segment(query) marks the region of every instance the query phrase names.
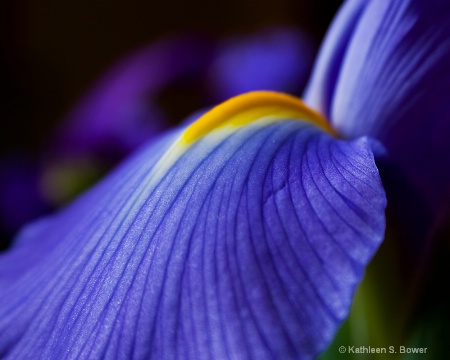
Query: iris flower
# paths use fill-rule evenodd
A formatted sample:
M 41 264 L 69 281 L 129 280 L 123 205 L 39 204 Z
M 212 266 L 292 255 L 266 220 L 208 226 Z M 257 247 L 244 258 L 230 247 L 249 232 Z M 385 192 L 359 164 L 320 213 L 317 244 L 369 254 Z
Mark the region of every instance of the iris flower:
M 350 0 L 342 7 L 323 45 L 305 95 L 305 103 L 289 95 L 266 91 L 242 94 L 192 118 L 182 126 L 152 140 L 88 192 L 60 212 L 24 227 L 9 251 L 0 255 L 0 356 L 9 359 L 43 358 L 198 359 L 310 359 L 325 349 L 348 314 L 355 290 L 384 237 L 386 197 L 375 159 L 386 158 L 416 190 L 431 214 L 439 213 L 444 195 L 449 192 L 450 161 L 447 88 L 450 83 L 449 57 L 450 5 L 443 1 L 374 1 Z

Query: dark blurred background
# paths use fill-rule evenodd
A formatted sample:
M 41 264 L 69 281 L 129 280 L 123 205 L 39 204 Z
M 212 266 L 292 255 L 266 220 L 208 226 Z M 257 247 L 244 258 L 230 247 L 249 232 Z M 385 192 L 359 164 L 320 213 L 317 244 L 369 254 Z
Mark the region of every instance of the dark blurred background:
M 129 52 L 160 38 L 189 31 L 197 31 L 217 38 L 248 33 L 269 25 L 295 25 L 307 32 L 318 46 L 341 1 L 335 0 L 277 0 L 203 1 L 199 0 L 183 1 L 103 1 L 99 0 L 69 1 L 25 1 L 3 0 L 0 4 L 1 49 L 0 72 L 0 84 L 2 92 L 0 107 L 0 116 L 2 123 L 0 150 L 3 154 L 16 151 L 37 152 L 45 145 L 46 136 L 74 105 L 76 101 L 109 66 Z

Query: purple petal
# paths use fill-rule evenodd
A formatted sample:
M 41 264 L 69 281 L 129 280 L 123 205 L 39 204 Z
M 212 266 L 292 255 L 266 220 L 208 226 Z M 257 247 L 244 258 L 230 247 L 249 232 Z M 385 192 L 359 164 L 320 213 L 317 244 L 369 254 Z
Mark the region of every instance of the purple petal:
M 398 1 L 370 1 L 363 5 L 358 1 L 348 2 L 337 19 L 325 43 L 317 71 L 333 74 L 333 81 L 324 81 L 319 73 L 315 74 L 309 87 L 308 102 L 319 106 L 327 113 L 335 127 L 345 136 L 352 138 L 367 134 L 375 137 L 385 144 L 393 161 L 420 192 L 429 209 L 434 210 L 439 208 L 445 192 L 449 191 L 450 175 L 450 104 L 447 97 L 450 80 L 450 3 L 441 0 L 429 1 L 412 0 Z M 335 40 L 344 38 L 344 46 Z M 336 46 L 338 51 L 329 51 Z
M 205 65 L 207 58 L 206 54 L 207 48 L 200 39 L 186 36 L 164 40 L 149 46 L 131 55 L 111 69 L 65 120 L 59 133 L 56 137 L 57 141 L 56 147 L 59 152 L 74 154 L 97 153 L 121 157 L 137 147 L 159 132 L 164 128 L 165 115 L 156 104 L 156 96 L 176 80 L 186 76 L 195 76 Z
M 93 189 L 60 213 L 25 228 L 10 251 L 0 256 L 0 354 L 5 358 L 60 358 L 231 359 L 309 359 L 325 348 L 349 310 L 355 288 L 363 276 L 364 269 L 383 238 L 385 198 L 368 140 L 364 137 L 353 141 L 338 141 L 308 121 L 264 117 L 245 126 L 217 128 L 185 148 L 179 147 L 179 130 L 144 148 Z
M 266 90 L 281 91 L 300 94 L 304 86 L 311 68 L 315 49 L 309 39 L 297 29 L 291 28 L 269 28 L 247 37 L 231 39 L 218 46 L 216 58 L 209 68 L 208 80 L 212 95 L 216 101 L 223 101 L 233 96 L 243 93 L 256 90 Z
M 364 9 L 364 0 L 354 0 L 352 1 L 347 1 L 346 5 L 341 8 L 332 25 L 331 29 L 328 33 L 324 42 L 321 47 L 319 55 L 315 62 L 314 69 L 307 87 L 305 91 L 305 99 L 308 104 L 314 108 L 321 111 L 326 117 L 330 119 L 332 102 L 337 81 L 342 63 L 345 58 L 346 52 L 353 35 L 355 28 Z
M 50 207 L 42 196 L 39 186 L 39 180 L 40 174 L 37 164 L 33 163 L 33 159 L 22 156 L 11 156 L 0 161 L 0 234 L 11 239 L 12 235 L 16 233 L 23 224 L 32 220 L 48 211 Z M 0 249 L 7 245 L 7 240 L 0 239 Z

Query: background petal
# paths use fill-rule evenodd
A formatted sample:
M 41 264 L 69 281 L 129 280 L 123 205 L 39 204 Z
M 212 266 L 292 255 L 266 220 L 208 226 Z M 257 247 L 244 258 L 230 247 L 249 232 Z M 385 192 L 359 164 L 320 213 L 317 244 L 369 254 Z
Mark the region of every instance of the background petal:
M 433 212 L 441 206 L 445 193 L 449 191 L 450 175 L 450 103 L 448 99 L 450 79 L 450 3 L 439 0 L 425 2 L 420 0 L 396 1 L 367 1 L 355 24 L 354 16 L 348 16 L 352 9 L 358 6 L 359 1 L 348 1 L 330 32 L 318 62 L 317 72 L 329 71 L 335 74 L 335 82 L 320 81 L 320 75 L 313 76 L 307 101 L 322 107 L 334 125 L 344 136 L 352 138 L 367 134 L 378 138 L 387 146 L 392 160 L 400 169 L 414 188 L 419 189 L 426 206 Z M 340 44 L 335 40 L 345 38 L 345 53 L 326 50 Z M 324 103 L 317 102 L 316 98 L 326 98 Z
M 337 140 L 308 122 L 295 120 L 275 121 L 269 117 L 242 127 L 214 130 L 182 151 L 172 144 L 181 133 L 174 132 L 142 150 L 98 185 L 60 213 L 25 228 L 10 251 L 0 255 L 0 355 L 4 358 L 110 358 L 271 359 L 310 358 L 326 347 L 343 319 L 347 316 L 355 288 L 363 276 L 364 268 L 383 238 L 385 198 L 368 140 L 364 137 L 353 141 Z
M 216 54 L 208 70 L 208 86 L 215 102 L 223 101 L 239 94 L 256 90 L 267 90 L 280 91 L 299 95 L 303 89 L 312 66 L 315 49 L 313 43 L 305 33 L 293 27 L 274 27 L 261 30 L 249 36 L 231 38 L 218 44 L 216 50 Z
M 209 45 L 202 38 L 193 36 L 177 36 L 154 43 L 128 56 L 113 67 L 107 73 L 80 102 L 71 114 L 64 120 L 56 138 L 56 151 L 66 153 L 70 155 L 93 154 L 121 159 L 125 155 L 168 126 L 166 115 L 157 102 L 157 96 L 175 82 L 185 79 L 200 79 L 202 70 L 208 62 Z
M 7 159 L 0 159 L 0 248 L 0 252 L 5 247 L 7 243 L 3 236 L 11 238 L 20 229 L 23 224 L 27 223 L 36 218 L 36 216 L 48 210 L 46 203 L 41 194 L 38 184 L 39 171 L 37 166 L 32 159 L 22 156 L 11 156 Z

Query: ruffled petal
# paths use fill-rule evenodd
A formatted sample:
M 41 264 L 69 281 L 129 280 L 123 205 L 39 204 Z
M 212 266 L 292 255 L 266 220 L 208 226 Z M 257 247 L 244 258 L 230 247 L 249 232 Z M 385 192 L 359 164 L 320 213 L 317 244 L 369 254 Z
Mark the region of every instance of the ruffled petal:
M 363 276 L 364 268 L 383 239 L 385 196 L 368 140 L 341 141 L 330 135 L 314 113 L 284 94 L 245 94 L 224 104 L 204 115 L 187 129 L 173 132 L 141 150 L 97 186 L 61 212 L 25 228 L 10 251 L 0 256 L 0 357 L 5 358 L 214 359 L 309 359 L 326 347 L 343 319 L 347 316 L 355 288 Z
M 324 107 L 333 124 L 343 135 L 352 138 L 366 134 L 376 137 L 386 145 L 391 157 L 415 188 L 419 189 L 430 210 L 435 210 L 439 207 L 446 191 L 450 191 L 450 120 L 450 103 L 447 98 L 450 84 L 450 7 L 449 1 L 439 0 L 425 2 L 420 0 L 396 1 L 369 1 L 359 7 L 364 11 L 358 11 L 356 21 L 352 9 L 358 7 L 359 1 L 351 1 L 346 4 L 331 30 L 318 63 L 317 72 L 334 74 L 334 81 L 322 81 L 320 73 L 313 76 L 308 97 L 310 103 Z M 344 38 L 345 46 L 341 46 L 339 41 Z M 333 52 L 329 48 L 337 48 L 342 50 Z M 316 99 L 326 99 L 321 102 Z

